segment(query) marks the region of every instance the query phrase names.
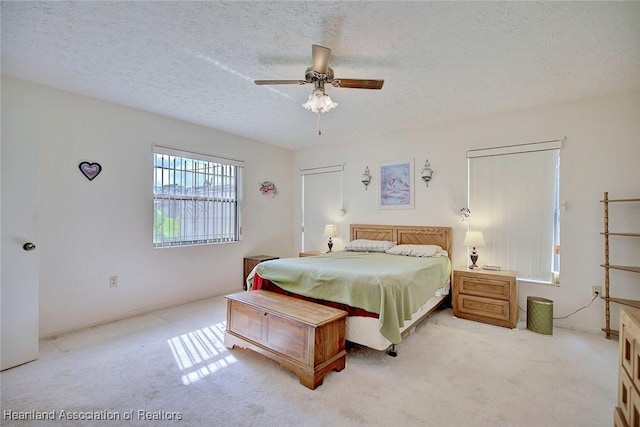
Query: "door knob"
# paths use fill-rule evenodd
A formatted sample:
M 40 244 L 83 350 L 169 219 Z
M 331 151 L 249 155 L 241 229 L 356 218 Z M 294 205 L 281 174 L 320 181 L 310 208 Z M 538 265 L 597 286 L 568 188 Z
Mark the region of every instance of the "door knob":
M 28 242 L 23 245 L 23 249 L 26 251 L 31 251 L 35 249 L 36 247 L 36 245 L 34 243 Z

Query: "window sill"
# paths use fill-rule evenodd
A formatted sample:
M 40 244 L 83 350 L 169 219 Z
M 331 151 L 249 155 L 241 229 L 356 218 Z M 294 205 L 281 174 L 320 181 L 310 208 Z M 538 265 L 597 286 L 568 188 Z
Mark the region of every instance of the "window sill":
M 560 283 L 553 283 L 549 281 L 544 281 L 532 279 L 522 278 L 518 277 L 517 280 L 518 282 L 535 284 L 538 285 L 543 285 L 555 287 L 560 287 Z

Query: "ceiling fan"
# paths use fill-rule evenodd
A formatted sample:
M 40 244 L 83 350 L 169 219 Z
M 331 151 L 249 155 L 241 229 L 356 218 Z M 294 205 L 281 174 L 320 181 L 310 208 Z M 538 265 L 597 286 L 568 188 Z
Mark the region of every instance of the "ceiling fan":
M 314 84 L 314 90 L 307 103 L 302 105 L 315 113 L 329 111 L 337 106 L 324 91 L 325 84 L 330 84 L 335 87 L 341 88 L 373 89 L 378 90 L 382 88 L 384 80 L 362 79 L 353 79 L 335 78 L 333 70 L 329 66 L 329 61 L 331 49 L 315 44 L 312 47 L 312 66 L 306 69 L 304 80 L 254 80 L 255 85 L 265 85 L 296 84 L 300 85 L 309 84 Z

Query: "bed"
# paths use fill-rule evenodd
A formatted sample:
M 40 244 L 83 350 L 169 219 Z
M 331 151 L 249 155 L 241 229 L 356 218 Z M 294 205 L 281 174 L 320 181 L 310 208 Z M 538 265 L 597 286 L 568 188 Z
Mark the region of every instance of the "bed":
M 446 299 L 449 292 L 451 273 L 451 227 L 402 226 L 352 224 L 350 228 L 350 243 L 345 246 L 351 250 L 327 253 L 312 257 L 290 258 L 266 261 L 257 265 L 247 279 L 248 289 L 262 289 L 317 302 L 345 310 L 349 315 L 346 322 L 346 340 L 378 350 L 390 349 L 388 354 L 395 355 L 395 346 Z M 435 249 L 433 254 L 420 252 L 438 246 L 442 251 Z M 419 255 L 434 255 L 428 256 L 404 256 L 408 253 L 416 255 L 416 248 Z M 368 244 L 367 249 L 362 249 L 357 244 Z M 404 255 L 392 254 L 387 252 L 400 253 Z

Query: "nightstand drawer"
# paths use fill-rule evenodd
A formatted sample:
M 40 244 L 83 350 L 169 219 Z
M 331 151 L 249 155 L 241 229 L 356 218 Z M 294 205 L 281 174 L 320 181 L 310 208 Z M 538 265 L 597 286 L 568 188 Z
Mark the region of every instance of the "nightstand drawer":
M 243 290 L 247 290 L 247 286 L 246 281 L 248 276 L 255 266 L 260 263 L 269 260 L 280 259 L 276 256 L 266 255 L 258 255 L 256 256 L 244 257 L 244 262 L 243 285 Z
M 307 251 L 305 252 L 301 252 L 299 253 L 299 257 L 305 257 L 316 256 L 321 254 L 321 252 L 317 251 Z
M 457 276 L 456 284 L 459 293 L 494 298 L 503 299 L 508 301 L 510 298 L 510 281 L 505 279 L 489 277 L 490 276 L 480 277 L 476 275 L 472 276 L 462 275 Z
M 452 299 L 454 316 L 511 328 L 516 328 L 518 320 L 517 272 L 505 270 L 501 271 L 486 271 L 474 269 L 458 268 L 453 271 L 453 295 Z
M 486 319 L 491 319 L 498 322 L 510 323 L 510 305 L 508 301 L 470 295 L 462 294 L 457 294 L 455 303 L 457 312 L 464 317 L 475 320 L 479 320 L 486 321 Z

